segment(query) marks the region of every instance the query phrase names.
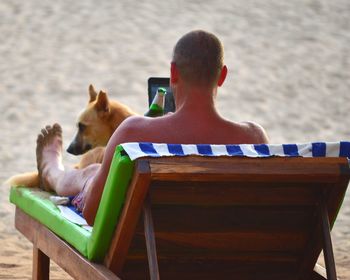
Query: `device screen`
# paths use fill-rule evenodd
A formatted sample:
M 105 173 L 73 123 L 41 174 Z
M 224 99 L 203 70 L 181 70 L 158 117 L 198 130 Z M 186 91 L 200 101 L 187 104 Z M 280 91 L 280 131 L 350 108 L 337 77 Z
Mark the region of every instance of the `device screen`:
M 164 109 L 165 113 L 172 112 L 176 111 L 175 110 L 175 104 L 173 94 L 169 85 L 169 78 L 152 77 L 148 79 L 148 101 L 149 105 L 151 104 L 156 94 L 158 87 L 162 87 L 166 89 L 167 93 L 165 97 L 165 104 Z

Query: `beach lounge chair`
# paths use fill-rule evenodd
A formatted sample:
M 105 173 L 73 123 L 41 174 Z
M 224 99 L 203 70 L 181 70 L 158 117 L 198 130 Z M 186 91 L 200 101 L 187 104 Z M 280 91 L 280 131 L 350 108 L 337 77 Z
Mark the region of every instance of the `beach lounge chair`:
M 332 144 L 322 143 L 299 145 L 231 145 L 227 146 L 191 145 L 174 145 L 141 143 L 130 143 L 118 147 L 113 160 L 92 233 L 87 234 L 77 225 L 66 225 L 54 208 L 36 197 L 30 189 L 12 188 L 10 198 L 16 205 L 15 227 L 33 243 L 33 279 L 48 279 L 50 258 L 76 279 L 186 279 L 336 279 L 336 274 L 330 233 L 345 194 L 350 176 L 348 159 L 350 142 Z M 322 249 L 325 257 L 326 272 L 315 264 Z M 278 157 L 282 155 L 292 156 L 303 155 L 316 157 Z M 180 156 L 158 157 L 163 154 L 167 156 L 175 154 Z M 53 219 L 59 224 L 52 227 Z M 40 218 L 47 213 L 49 218 Z M 184 157 L 188 153 L 197 154 Z M 337 157 L 324 157 L 333 154 Z

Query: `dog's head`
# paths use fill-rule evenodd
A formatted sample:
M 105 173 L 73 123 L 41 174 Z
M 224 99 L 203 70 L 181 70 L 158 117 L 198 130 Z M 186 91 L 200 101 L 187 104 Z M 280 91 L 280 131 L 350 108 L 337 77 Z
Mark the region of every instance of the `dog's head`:
M 78 130 L 73 140 L 66 151 L 75 155 L 79 155 L 84 153 L 93 148 L 100 146 L 105 146 L 113 133 L 113 129 L 109 123 L 110 108 L 107 93 L 101 91 L 97 93 L 92 85 L 90 85 L 89 90 L 89 94 L 90 98 L 87 106 L 79 115 L 77 124 Z

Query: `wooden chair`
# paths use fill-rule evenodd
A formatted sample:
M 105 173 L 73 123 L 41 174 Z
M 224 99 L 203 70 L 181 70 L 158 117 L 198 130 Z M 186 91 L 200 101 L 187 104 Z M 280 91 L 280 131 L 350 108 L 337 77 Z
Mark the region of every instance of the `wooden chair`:
M 336 274 L 330 233 L 346 191 L 350 176 L 349 164 L 346 158 L 235 158 L 221 157 L 213 158 L 190 156 L 192 157 L 144 158 L 136 160 L 133 178 L 128 190 L 126 201 L 109 250 L 102 264 L 91 263 L 80 255 L 66 243 L 18 208 L 16 210 L 16 228 L 34 244 L 33 279 L 48 279 L 50 258 L 76 279 L 170 279 L 336 279 Z M 327 276 L 315 265 L 322 248 L 325 256 Z

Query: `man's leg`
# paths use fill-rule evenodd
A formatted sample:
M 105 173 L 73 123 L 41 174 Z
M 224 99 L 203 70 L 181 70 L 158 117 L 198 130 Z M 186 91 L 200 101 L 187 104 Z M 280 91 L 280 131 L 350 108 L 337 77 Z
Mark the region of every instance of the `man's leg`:
M 43 189 L 55 191 L 58 195 L 67 196 L 78 194 L 83 188 L 88 180 L 92 178 L 96 173 L 100 166 L 100 164 L 94 164 L 82 169 L 75 169 L 65 170 L 62 161 L 62 129 L 57 123 L 52 126 L 47 126 L 41 130 L 41 134 L 38 135 L 36 152 L 38 172 L 39 172 L 40 185 Z

